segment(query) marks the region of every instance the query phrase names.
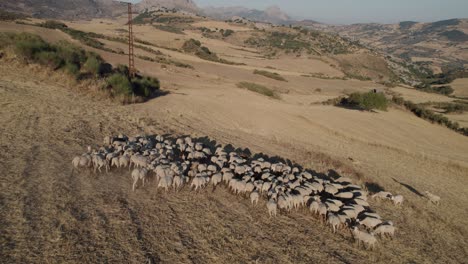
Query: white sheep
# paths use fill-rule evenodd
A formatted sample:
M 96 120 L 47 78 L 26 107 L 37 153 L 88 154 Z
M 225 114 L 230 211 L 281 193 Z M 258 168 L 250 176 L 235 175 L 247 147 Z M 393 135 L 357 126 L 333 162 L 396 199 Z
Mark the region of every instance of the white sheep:
M 383 238 L 387 236 L 388 236 L 391 238 L 393 238 L 395 232 L 395 228 L 393 225 L 386 223 L 380 225 L 375 228 L 374 233 L 381 236 Z
M 364 226 L 369 229 L 373 229 L 374 228 L 383 222 L 379 219 L 378 218 L 370 217 L 365 217 L 364 219 L 360 220 L 358 218 L 357 223 L 358 223 Z
M 250 193 L 250 198 L 252 206 L 253 205 L 257 205 L 259 200 L 259 196 L 260 196 L 258 192 L 259 191 L 254 191 Z
M 272 216 L 276 217 L 277 213 L 277 203 L 274 199 L 270 199 L 267 203 L 267 207 L 270 218 Z
M 223 175 L 221 173 L 218 173 L 214 174 L 211 178 L 211 184 L 215 187 L 220 183 L 221 183 Z
M 341 223 L 340 219 L 334 214 L 332 213 L 331 212 L 328 216 L 327 222 L 331 227 L 332 225 L 333 233 L 336 233 L 336 230 L 340 227 Z
M 377 243 L 377 239 L 375 238 L 373 234 L 361 231 L 356 227 L 354 227 L 352 231 L 353 235 L 359 246 L 361 241 L 364 245 L 365 245 L 367 249 L 371 249 L 375 248 L 375 244 Z
M 392 198 L 391 198 L 394 204 L 395 205 L 397 206 L 402 205 L 403 201 L 404 201 L 404 197 L 401 195 L 395 195 L 397 196 L 392 196 Z
M 179 175 L 175 175 L 173 178 L 173 182 L 172 184 L 173 186 L 175 191 L 176 191 L 183 185 L 184 181 L 183 177 Z
M 160 178 L 158 185 L 158 188 L 164 188 L 166 192 L 167 192 L 172 185 L 173 180 L 173 176 L 169 174 L 165 174 L 164 176 Z
M 132 189 L 134 192 L 138 181 L 140 177 L 140 170 L 137 168 L 133 170 L 131 174 L 131 177 L 133 181 Z
M 441 198 L 438 196 L 433 194 L 428 191 L 425 191 L 425 193 L 430 202 L 432 202 L 434 204 L 439 205 L 440 203 Z

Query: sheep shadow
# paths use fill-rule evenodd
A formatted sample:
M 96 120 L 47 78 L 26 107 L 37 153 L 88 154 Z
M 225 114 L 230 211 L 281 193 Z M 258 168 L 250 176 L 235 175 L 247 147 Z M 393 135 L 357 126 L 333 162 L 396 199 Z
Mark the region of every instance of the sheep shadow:
M 408 190 L 421 197 L 425 196 L 424 195 L 413 187 L 405 183 L 403 183 L 399 181 L 394 178 L 392 178 L 394 181 L 407 188 Z
M 365 186 L 367 189 L 369 191 L 373 193 L 377 193 L 382 191 L 386 191 L 385 190 L 383 187 L 376 183 L 372 182 L 367 182 L 366 181 Z

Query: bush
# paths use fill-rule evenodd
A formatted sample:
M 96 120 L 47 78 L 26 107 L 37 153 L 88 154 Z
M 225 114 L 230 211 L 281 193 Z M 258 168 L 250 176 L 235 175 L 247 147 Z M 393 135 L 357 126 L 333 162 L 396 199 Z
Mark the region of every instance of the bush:
M 134 93 L 139 96 L 145 97 L 149 97 L 153 95 L 155 91 L 156 91 L 160 88 L 160 84 L 158 79 L 149 77 L 141 77 L 137 76 L 131 80 L 133 88 Z
M 109 86 L 111 86 L 113 91 L 115 95 L 119 95 L 128 96 L 132 95 L 133 93 L 132 85 L 127 76 L 120 73 L 115 73 L 107 79 L 107 82 Z
M 223 38 L 224 37 L 228 37 L 234 33 L 234 31 L 229 29 L 226 29 L 228 30 L 224 30 L 222 33 Z
M 65 24 L 57 21 L 51 20 L 49 20 L 39 24 L 39 26 L 52 29 L 62 29 L 67 28 L 69 27 Z
M 278 95 L 272 90 L 271 89 L 259 84 L 247 82 L 241 82 L 237 84 L 237 87 L 247 89 L 254 92 L 276 99 L 280 99 L 279 95 Z
M 97 55 L 95 54 L 90 54 L 84 64 L 84 69 L 88 72 L 96 76 L 99 76 L 103 74 L 104 72 L 104 67 L 102 59 Z
M 154 25 L 155 28 L 160 30 L 168 32 L 177 34 L 181 34 L 181 35 L 185 34 L 182 29 L 173 26 L 165 25 Z
M 76 77 L 78 77 L 80 70 L 79 66 L 75 64 L 70 62 L 66 62 L 65 67 L 64 66 L 65 71 L 72 75 Z
M 29 60 L 34 60 L 34 58 L 35 54 L 41 51 L 45 51 L 50 50 L 50 49 L 49 45 L 40 38 L 36 36 L 31 35 L 22 33 L 22 34 L 18 35 L 16 39 L 15 40 L 15 50 L 16 54 L 24 59 Z
M 87 59 L 87 55 L 85 51 L 79 47 L 76 46 L 68 42 L 67 42 L 62 41 L 57 44 L 56 49 L 57 47 L 57 53 L 67 62 L 76 65 L 80 68 L 85 63 Z
M 261 70 L 254 70 L 253 74 L 254 73 L 255 74 L 264 76 L 268 78 L 274 79 L 279 81 L 283 81 L 287 82 L 287 80 L 277 73 Z
M 356 93 L 351 94 L 348 98 L 343 98 L 340 103 L 341 105 L 354 107 L 369 111 L 374 109 L 383 110 L 387 110 L 388 105 L 388 101 L 384 94 L 380 93 L 371 92 L 365 93 Z
M 35 56 L 36 59 L 38 63 L 49 67 L 53 69 L 54 70 L 56 70 L 62 67 L 64 63 L 64 61 L 56 52 L 48 51 L 39 51 Z
M 182 50 L 186 52 L 196 52 L 200 49 L 201 45 L 201 42 L 197 40 L 193 39 L 190 39 L 185 42 L 182 47 Z
M 460 125 L 456 122 L 452 122 L 446 117 L 440 114 L 434 113 L 433 111 L 424 108 L 424 105 L 418 105 L 410 101 L 407 101 L 400 97 L 394 96 L 392 99 L 393 102 L 404 107 L 415 114 L 417 116 L 433 123 L 437 123 L 446 126 L 446 127 L 466 136 L 468 136 L 468 128 L 460 128 Z

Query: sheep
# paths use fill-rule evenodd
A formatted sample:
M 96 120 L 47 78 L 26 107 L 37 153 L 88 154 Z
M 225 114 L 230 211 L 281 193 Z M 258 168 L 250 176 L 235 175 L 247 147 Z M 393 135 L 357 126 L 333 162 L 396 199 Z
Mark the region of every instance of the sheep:
M 309 208 L 310 212 L 314 214 L 318 214 L 319 210 L 319 205 L 320 205 L 318 201 L 315 200 L 311 202 L 309 206 Z
M 379 218 L 369 217 L 365 217 L 364 219 L 360 220 L 358 218 L 357 222 L 368 229 L 372 229 L 376 227 L 377 226 L 382 223 L 382 220 L 378 219 Z
M 272 216 L 276 217 L 277 213 L 277 203 L 274 199 L 270 199 L 267 203 L 267 207 L 270 218 Z
M 392 196 L 391 198 L 394 203 L 394 205 L 398 206 L 402 204 L 404 200 L 404 197 L 401 195 L 395 195 L 397 196 Z
M 257 205 L 259 200 L 259 195 L 258 191 L 254 191 L 250 193 L 250 198 L 252 206 L 253 205 Z
M 91 157 L 90 159 L 89 155 L 84 155 L 82 156 L 76 156 L 72 161 L 73 169 L 78 169 L 81 167 L 90 167 L 91 165 Z
M 436 205 L 440 205 L 440 201 L 442 199 L 438 196 L 433 194 L 428 191 L 425 191 L 425 193 L 430 202 Z
M 329 212 L 327 221 L 330 226 L 332 226 L 333 232 L 334 233 L 336 233 L 336 229 L 338 229 L 340 227 L 341 223 L 340 219 L 334 214 Z
M 342 192 L 335 194 L 334 197 L 344 199 L 349 199 L 353 198 L 354 194 L 351 192 Z
M 362 231 L 359 230 L 358 227 L 355 226 L 352 230 L 353 236 L 357 242 L 359 247 L 361 241 L 364 245 L 365 245 L 367 249 L 371 249 L 375 248 L 375 244 L 377 243 L 377 239 L 375 238 L 373 234 Z
M 174 188 L 174 191 L 176 191 L 183 185 L 184 181 L 183 177 L 179 175 L 176 175 L 173 177 L 172 184 Z
M 159 182 L 157 187 L 164 188 L 167 193 L 169 189 L 172 185 L 173 180 L 173 176 L 169 174 L 165 174 L 164 176 L 160 178 Z
M 98 147 L 96 151 L 89 148 L 87 153 L 72 160 L 73 169 L 94 166 L 94 170 L 101 170 L 105 165 L 108 172 L 110 164 L 114 168 L 128 167 L 130 172 L 133 167 L 132 177 L 133 181 L 132 190 L 136 190 L 139 180 L 145 186 L 148 171 L 154 171 L 157 182 L 157 188 L 165 188 L 167 193 L 171 187 L 176 191 L 182 187 L 184 183 L 190 184 L 190 189 L 197 191 L 205 187 L 210 183 L 214 190 L 220 183 L 224 183 L 234 194 L 249 197 L 252 206 L 257 206 L 262 194 L 268 198 L 266 204 L 270 218 L 277 215 L 278 209 L 290 211 L 306 205 L 312 214 L 317 215 L 321 221 L 332 227 L 334 233 L 339 229 L 355 222 L 370 230 L 375 229 L 376 234 L 383 236 L 392 236 L 394 228 L 392 224 L 387 222 L 383 223 L 379 216 L 372 212 L 367 201 L 367 193 L 360 186 L 351 184 L 351 179 L 342 177 L 337 179 L 323 179 L 290 164 L 272 163 L 261 158 L 250 160 L 234 152 L 227 153 L 222 147 L 217 147 L 213 154 L 211 149 L 199 142 L 193 142 L 191 138 L 177 138 L 173 140 L 165 139 L 161 136 L 137 136 L 130 138 L 122 135 L 115 138 L 107 137 L 105 147 Z M 387 193 L 383 192 L 372 197 L 391 199 L 396 205 L 400 205 L 402 201 L 402 196 L 392 196 Z M 375 243 L 368 239 L 365 243 L 370 249 Z M 358 231 L 373 238 L 373 234 Z M 360 242 L 366 239 L 356 240 Z
M 137 168 L 132 171 L 131 176 L 133 180 L 132 191 L 135 191 L 136 185 L 140 177 L 140 170 Z
M 111 166 L 113 166 L 117 168 L 118 168 L 120 167 L 119 158 L 117 155 L 115 158 L 114 156 L 111 160 Z
M 218 173 L 214 174 L 211 178 L 211 182 L 214 187 L 215 187 L 220 183 L 221 183 L 223 175 L 221 173 Z
M 394 236 L 395 231 L 395 227 L 392 225 L 387 223 L 383 223 L 375 228 L 374 231 L 375 234 L 379 235 L 383 238 L 387 236 L 391 238 L 395 237 Z
M 93 158 L 95 166 L 94 167 L 94 172 L 96 172 L 96 170 L 99 170 L 99 172 L 103 172 L 101 170 L 102 167 L 105 167 L 107 174 L 110 168 L 108 161 L 100 156 L 101 155 L 94 155 Z

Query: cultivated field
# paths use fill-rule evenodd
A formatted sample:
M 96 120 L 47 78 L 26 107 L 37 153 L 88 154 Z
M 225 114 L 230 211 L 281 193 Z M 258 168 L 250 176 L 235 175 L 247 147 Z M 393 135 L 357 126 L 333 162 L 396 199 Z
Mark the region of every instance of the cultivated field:
M 365 112 L 323 105 L 316 103 L 355 91 L 385 88 L 375 82 L 303 76 L 313 74 L 340 77 L 345 74 L 334 65 L 335 57 L 313 60 L 288 54 L 279 59 L 256 58 L 244 47 L 214 39 L 203 39 L 197 31 L 187 31 L 186 35 L 168 34 L 147 26 L 137 26 L 135 30 L 140 38 L 162 46 L 158 49 L 169 58 L 193 65 L 193 70 L 136 59 L 137 67 L 142 73 L 158 77 L 167 94 L 142 104 L 123 106 L 86 94 L 59 72 L 52 73 L 0 59 L 0 169 L 2 173 L 0 199 L 0 258 L 6 263 L 80 263 L 84 262 L 153 263 L 464 263 L 468 256 L 468 211 L 466 205 L 468 201 L 468 139 L 444 127 L 423 120 L 400 108 L 391 108 L 386 112 Z M 138 133 L 157 133 L 203 137 L 274 156 L 278 155 L 320 172 L 334 171 L 353 178 L 359 184 L 371 183 L 370 190 L 381 189 L 406 197 L 403 207 L 397 208 L 387 202 L 372 202 L 372 206 L 383 218 L 393 220 L 398 229 L 394 240 L 380 240 L 376 251 L 366 251 L 357 247 L 349 233 L 334 234 L 307 212 L 282 213 L 276 218 L 268 217 L 264 199 L 254 208 L 247 199 L 232 195 L 223 187 L 195 193 L 185 189 L 178 193 L 157 191 L 154 183 L 133 193 L 129 171 L 99 175 L 88 172 L 71 173 L 71 158 L 84 151 L 85 146 L 101 144 L 105 135 L 121 132 L 131 135 Z M 203 60 L 190 54 L 172 50 L 184 42 L 174 40 L 196 37 L 222 58 L 247 65 L 229 65 Z M 50 41 L 70 38 L 60 31 L 1 22 L 0 31 L 34 31 Z M 107 21 L 92 24 L 76 22 L 68 25 L 84 30 L 94 28 L 104 34 L 114 34 L 116 28 L 125 28 L 121 22 Z M 262 84 L 278 93 L 281 99 L 273 99 L 235 86 L 242 81 Z M 424 98 L 421 102 L 451 100 L 447 98 L 400 87 L 391 89 L 409 99 Z M 126 63 L 127 56 L 96 50 L 105 60 L 113 64 Z M 277 72 L 289 82 L 282 82 L 252 73 L 256 69 Z M 432 206 L 422 194 L 426 189 L 442 198 L 442 206 Z M 122 44 L 110 41 L 105 44 L 112 49 Z M 137 55 L 150 55 L 136 48 Z

